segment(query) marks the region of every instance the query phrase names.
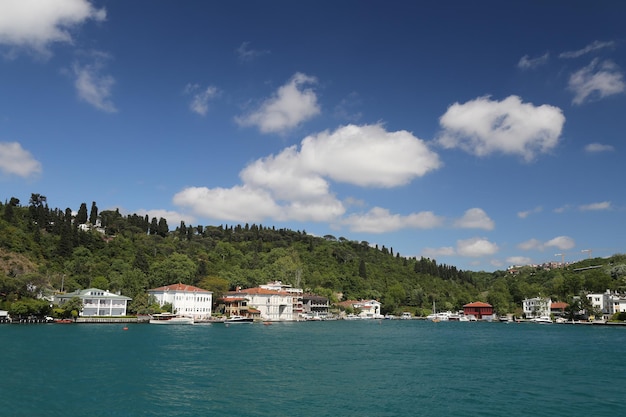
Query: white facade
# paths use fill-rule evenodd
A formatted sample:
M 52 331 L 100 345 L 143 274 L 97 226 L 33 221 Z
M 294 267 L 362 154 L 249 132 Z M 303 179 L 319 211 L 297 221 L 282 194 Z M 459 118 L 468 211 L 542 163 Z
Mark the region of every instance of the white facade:
M 360 310 L 359 317 L 367 319 L 376 318 L 381 318 L 380 310 L 381 308 L 381 303 L 375 300 L 363 300 L 353 303 L 353 307 Z
M 212 292 L 194 286 L 182 284 L 175 284 L 148 290 L 149 294 L 155 297 L 158 303 L 161 307 L 167 303 L 171 304 L 173 312 L 180 315 L 194 318 L 196 320 L 202 320 L 210 318 L 212 313 Z
M 597 312 L 602 312 L 603 316 L 608 319 L 615 313 L 626 312 L 626 297 L 616 293 L 612 293 L 609 289 L 605 293 L 599 294 L 588 294 L 587 297 L 591 303 L 593 308 Z
M 58 295 L 54 296 L 54 302 L 60 305 L 62 305 L 74 297 L 80 298 L 83 304 L 83 310 L 78 314 L 82 317 L 107 316 L 125 316 L 127 313 L 127 305 L 131 298 L 96 288 L 88 288 L 90 289 L 80 290 L 70 293 Z
M 225 294 L 224 301 L 233 300 L 240 300 L 245 299 L 246 308 L 258 310 L 260 318 L 265 321 L 292 321 L 298 318 L 294 314 L 293 293 L 280 290 L 257 287 L 258 288 L 241 289 Z
M 524 299 L 522 302 L 523 306 L 523 313 L 527 318 L 532 317 L 550 316 L 551 311 L 551 307 L 552 301 L 548 298 L 534 297 L 536 298 Z
M 285 291 L 277 291 L 260 288 L 253 288 L 242 291 L 246 293 L 248 301 L 248 305 L 259 310 L 261 318 L 268 321 L 290 321 L 294 320 L 293 307 L 293 294 Z

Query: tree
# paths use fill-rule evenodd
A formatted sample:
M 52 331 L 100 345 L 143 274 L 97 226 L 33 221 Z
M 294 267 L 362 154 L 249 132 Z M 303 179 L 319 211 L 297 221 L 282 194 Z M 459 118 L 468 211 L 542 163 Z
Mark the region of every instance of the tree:
M 75 218 L 76 224 L 83 224 L 87 223 L 88 218 L 87 209 L 86 203 L 82 203 Z
M 366 264 L 364 260 L 362 259 L 361 258 L 359 265 L 359 277 L 364 278 L 362 279 L 367 279 Z
M 98 213 L 98 209 L 96 205 L 96 204 L 95 200 L 92 204 L 89 217 L 89 222 L 93 225 L 95 225 L 97 223 Z
M 64 317 L 71 317 L 75 318 L 78 317 L 83 308 L 83 303 L 80 297 L 77 296 L 73 297 L 62 305 L 64 312 Z
M 223 278 L 216 276 L 207 276 L 200 281 L 198 285 L 200 288 L 213 292 L 213 302 L 215 306 L 218 301 L 229 289 L 230 285 L 229 281 Z
M 160 218 L 158 223 L 157 234 L 162 237 L 166 237 L 169 232 L 169 230 L 166 219 L 162 218 Z
M 174 253 L 164 260 L 159 262 L 154 263 L 151 269 L 151 277 L 150 275 L 151 286 L 156 287 L 176 283 L 181 283 L 192 284 L 197 269 L 195 264 L 186 254 Z
M 12 303 L 8 311 L 10 316 L 12 317 L 16 317 L 20 318 L 28 315 L 29 313 L 29 309 L 28 304 L 22 301 L 17 301 Z
M 14 210 L 18 205 L 19 207 L 20 200 L 12 196 L 9 202 L 9 203 L 5 205 L 4 210 L 4 219 L 9 223 L 13 223 L 14 219 Z

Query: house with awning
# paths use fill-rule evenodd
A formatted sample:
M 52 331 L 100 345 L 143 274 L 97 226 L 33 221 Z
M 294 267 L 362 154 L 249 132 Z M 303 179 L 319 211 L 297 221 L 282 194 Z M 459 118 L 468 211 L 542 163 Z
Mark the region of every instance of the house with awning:
M 259 318 L 265 321 L 292 321 L 297 319 L 294 313 L 293 293 L 279 289 L 272 289 L 256 287 L 244 289 L 238 288 L 236 290 L 225 293 L 221 301 L 222 301 L 225 307 L 224 312 L 227 316 L 238 315 L 255 318 Z

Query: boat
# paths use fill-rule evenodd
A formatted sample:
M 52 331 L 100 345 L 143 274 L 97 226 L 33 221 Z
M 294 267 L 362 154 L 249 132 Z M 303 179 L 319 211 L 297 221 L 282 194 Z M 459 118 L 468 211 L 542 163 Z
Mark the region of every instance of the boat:
M 542 324 L 551 324 L 553 323 L 549 316 L 541 316 L 539 317 L 537 317 L 530 320 L 532 322 Z
M 448 320 L 451 321 L 468 322 L 470 321 L 469 317 L 465 316 L 466 315 L 459 313 L 455 313 L 457 314 L 452 314 L 448 316 Z
M 159 313 L 152 315 L 149 321 L 150 324 L 155 324 L 178 325 L 189 325 L 194 324 L 193 318 L 184 316 L 180 316 L 172 313 Z
M 246 317 L 238 315 L 232 315 L 224 321 L 224 323 L 229 324 L 249 323 L 253 323 L 253 318 L 249 317 Z
M 445 321 L 449 321 L 451 313 L 449 312 L 442 312 L 438 313 L 433 313 L 427 316 L 426 319 L 430 321 L 436 322 Z
M 425 318 L 428 320 L 433 322 L 448 321 L 450 317 L 451 313 L 449 312 L 443 312 L 437 313 L 436 310 L 435 302 L 433 300 L 433 312 Z
M 412 314 L 409 312 L 403 312 L 400 318 L 400 319 L 404 320 L 408 320 L 412 319 Z

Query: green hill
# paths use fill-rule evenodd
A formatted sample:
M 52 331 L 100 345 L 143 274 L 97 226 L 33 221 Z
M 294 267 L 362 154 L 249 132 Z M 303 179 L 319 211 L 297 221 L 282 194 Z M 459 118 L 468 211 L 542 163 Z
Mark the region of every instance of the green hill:
M 295 231 L 257 224 L 206 226 L 177 225 L 173 230 L 165 220 L 135 215 L 122 216 L 118 211 L 98 211 L 95 201 L 89 211 L 84 203 L 72 216 L 72 209 L 50 209 L 44 196 L 34 193 L 26 206 L 14 198 L 0 204 L 0 309 L 10 310 L 13 303 L 33 300 L 54 292 L 93 287 L 115 291 L 133 298 L 131 310 L 135 312 L 147 307 L 146 289 L 177 282 L 195 285 L 213 291 L 216 296 L 237 286 L 250 287 L 277 280 L 338 300 L 347 299 L 374 298 L 383 302 L 383 313 L 410 311 L 420 315 L 429 311 L 434 300 L 440 310 L 457 310 L 467 303 L 480 300 L 491 303 L 499 314 L 518 311 L 524 298 L 540 295 L 567 302 L 580 293 L 623 289 L 626 275 L 626 255 L 616 255 L 607 259 L 589 259 L 563 268 L 523 267 L 515 271 L 478 272 L 466 271 L 428 259 L 403 257 L 391 247 L 373 247 L 367 242 L 359 242 L 329 235 L 323 237 L 311 236 L 304 231 Z

